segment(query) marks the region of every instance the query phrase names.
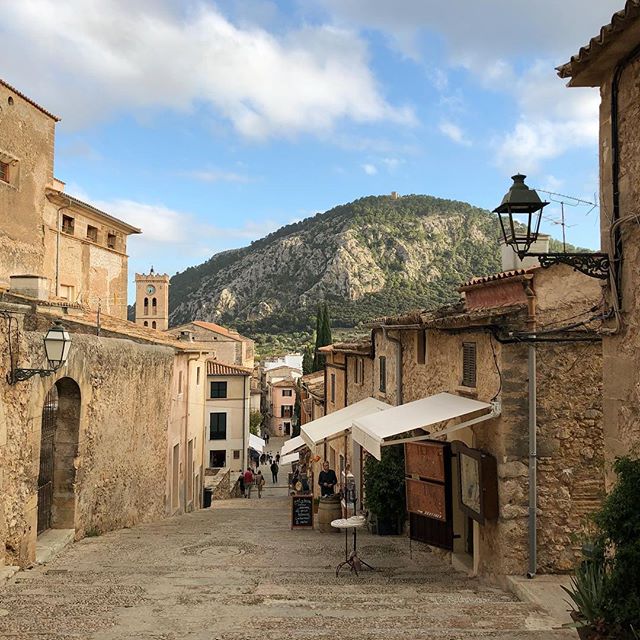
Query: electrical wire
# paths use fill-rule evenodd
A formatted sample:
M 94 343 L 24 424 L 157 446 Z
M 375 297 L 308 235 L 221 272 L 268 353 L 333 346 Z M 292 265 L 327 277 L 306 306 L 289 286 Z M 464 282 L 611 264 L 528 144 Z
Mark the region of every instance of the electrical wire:
M 499 377 L 499 386 L 498 390 L 495 395 L 491 398 L 491 402 L 495 401 L 501 393 L 502 388 L 503 384 L 503 375 L 498 363 L 497 356 L 493 342 L 494 337 L 491 333 L 489 334 L 490 340 L 490 344 L 492 351 L 495 367 Z

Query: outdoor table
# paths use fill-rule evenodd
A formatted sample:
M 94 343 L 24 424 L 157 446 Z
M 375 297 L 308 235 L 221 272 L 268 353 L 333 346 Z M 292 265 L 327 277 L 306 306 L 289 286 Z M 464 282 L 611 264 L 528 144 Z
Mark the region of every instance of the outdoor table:
M 336 570 L 336 577 L 342 568 L 347 565 L 350 566 L 350 570 L 355 572 L 358 576 L 358 569 L 364 566 L 370 569 L 375 570 L 372 566 L 360 559 L 357 554 L 357 529 L 365 525 L 367 519 L 363 516 L 351 516 L 353 517 L 333 520 L 331 526 L 338 529 L 343 529 L 345 532 L 345 560 L 337 565 Z M 348 534 L 350 529 L 353 533 L 353 548 L 350 553 L 348 549 Z

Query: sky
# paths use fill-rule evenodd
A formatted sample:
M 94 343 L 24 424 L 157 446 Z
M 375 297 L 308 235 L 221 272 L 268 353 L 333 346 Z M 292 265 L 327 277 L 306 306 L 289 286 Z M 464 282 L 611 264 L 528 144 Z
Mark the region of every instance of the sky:
M 597 203 L 598 183 L 598 89 L 568 89 L 554 70 L 587 43 L 623 4 L 621 0 L 299 0 L 1 0 L 0 40 L 11 55 L 0 56 L 0 77 L 62 118 L 57 127 L 55 173 L 70 193 L 144 230 L 129 240 L 130 272 L 176 272 L 200 263 L 218 251 L 243 246 L 281 226 L 364 196 L 390 193 L 435 195 L 493 209 L 500 201 L 516 172 L 526 173 L 528 185 Z M 579 246 L 598 248 L 598 210 L 588 205 L 565 206 L 567 240 Z M 543 230 L 561 238 L 559 203 L 548 206 Z

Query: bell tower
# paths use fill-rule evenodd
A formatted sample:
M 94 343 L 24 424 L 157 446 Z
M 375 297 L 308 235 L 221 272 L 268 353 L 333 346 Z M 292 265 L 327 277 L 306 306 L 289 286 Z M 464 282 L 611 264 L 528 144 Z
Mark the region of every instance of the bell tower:
M 135 322 L 146 327 L 163 331 L 168 329 L 169 309 L 169 276 L 165 274 L 156 274 L 152 266 L 149 274 L 135 274 L 136 291 Z

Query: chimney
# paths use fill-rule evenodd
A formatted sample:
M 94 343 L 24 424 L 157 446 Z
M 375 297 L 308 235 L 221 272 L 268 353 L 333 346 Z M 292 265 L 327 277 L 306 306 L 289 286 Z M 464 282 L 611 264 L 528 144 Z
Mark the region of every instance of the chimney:
M 193 342 L 193 335 L 192 331 L 188 330 L 182 330 L 179 335 L 178 338 L 179 341 L 189 342 Z
M 502 266 L 502 271 L 507 271 L 532 268 L 539 265 L 539 260 L 535 257 L 526 256 L 522 261 L 509 245 L 505 244 L 502 238 L 500 242 Z M 537 240 L 531 246 L 530 251 L 533 253 L 549 253 L 550 236 L 543 234 L 539 234 Z
M 26 275 L 10 275 L 10 293 L 27 296 L 39 300 L 49 300 L 49 279 L 43 276 L 33 275 L 28 274 Z

